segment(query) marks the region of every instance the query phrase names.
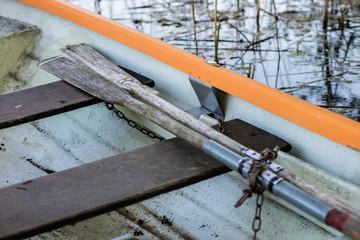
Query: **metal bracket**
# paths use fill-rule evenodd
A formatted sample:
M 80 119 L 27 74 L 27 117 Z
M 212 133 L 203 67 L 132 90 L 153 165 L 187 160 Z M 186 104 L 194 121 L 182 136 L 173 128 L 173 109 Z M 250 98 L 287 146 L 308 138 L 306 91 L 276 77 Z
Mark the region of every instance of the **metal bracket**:
M 253 164 L 253 160 L 249 158 L 244 158 L 246 159 L 241 159 L 239 162 L 238 172 L 245 178 L 247 179 L 249 178 L 248 174 L 250 168 L 251 169 Z
M 282 181 L 284 181 L 284 178 L 282 177 L 280 177 L 270 170 L 265 170 L 261 173 L 261 177 L 266 181 L 264 181 L 266 186 L 263 186 L 271 192 L 272 192 L 273 186 L 278 184 Z
M 268 164 L 267 163 L 267 167 L 272 170 L 272 171 L 276 173 L 284 169 L 284 167 L 279 164 L 272 161 Z
M 224 115 L 217 98 L 220 92 L 221 91 L 217 89 L 208 84 L 205 83 L 191 76 L 189 76 L 189 80 L 196 94 L 201 105 L 200 107 L 195 108 L 185 111 L 192 115 L 198 118 L 202 115 L 204 114 L 209 115 L 213 115 L 214 118 L 224 120 Z
M 251 149 L 245 149 L 241 151 L 242 153 L 251 158 L 256 160 L 260 160 L 261 158 L 261 154 Z

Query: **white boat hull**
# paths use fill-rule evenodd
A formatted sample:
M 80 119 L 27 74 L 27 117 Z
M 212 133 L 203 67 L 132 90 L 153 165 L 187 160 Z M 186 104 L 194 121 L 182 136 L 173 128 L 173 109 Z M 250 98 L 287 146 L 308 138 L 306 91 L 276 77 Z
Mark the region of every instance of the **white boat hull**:
M 131 239 L 136 231 L 143 233 L 139 238 L 144 239 L 155 239 L 159 238 L 172 239 L 252 239 L 251 225 L 255 210 L 255 198 L 248 200 L 245 205 L 236 210 L 233 206 L 247 186 L 232 175 L 224 175 L 150 199 L 134 205 L 32 238 L 93 239 Z M 24 160 L 29 158 L 43 166 L 59 171 L 157 142 L 126 126 L 128 124 L 120 120 L 102 104 L 98 104 L 84 108 L 19 126 L 0 130 L 0 142 L 4 144 L 6 151 L 0 151 L 0 187 L 6 186 L 38 177 L 47 174 Z M 85 42 L 92 46 L 116 63 L 148 77 L 154 80 L 158 91 L 164 99 L 185 110 L 197 107 L 199 103 L 188 79 L 188 75 L 153 58 L 93 31 L 40 10 L 12 0 L 2 0 L 0 4 L 0 15 L 20 20 L 37 26 L 41 33 L 31 57 L 27 57 L 28 65 L 20 68 L 17 76 L 25 81 L 25 88 L 31 87 L 58 80 L 53 76 L 35 67 L 39 60 L 61 54 L 59 49 L 70 44 Z M 293 146 L 291 156 L 281 152 L 278 161 L 299 176 L 344 200 L 355 208 L 360 209 L 360 173 L 359 151 L 339 144 L 277 116 L 235 96 L 226 95 L 221 103 L 227 120 L 239 118 L 286 140 Z M 332 239 L 340 234 L 297 210 L 293 211 L 286 206 L 267 197 L 263 206 L 262 228 L 258 235 L 260 239 Z M 149 122 L 124 109 L 129 117 L 169 138 L 173 136 Z M 162 223 L 163 216 L 171 220 L 171 225 Z M 139 218 L 146 224 L 138 224 Z M 10 88 L 6 92 L 15 90 Z

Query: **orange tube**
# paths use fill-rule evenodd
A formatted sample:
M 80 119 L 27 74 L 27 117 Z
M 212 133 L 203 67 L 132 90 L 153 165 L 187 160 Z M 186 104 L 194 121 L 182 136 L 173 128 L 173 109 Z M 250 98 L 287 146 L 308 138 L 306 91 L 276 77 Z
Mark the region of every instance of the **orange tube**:
M 62 0 L 17 0 L 33 6 L 83 26 L 146 54 L 198 79 L 253 104 L 278 116 L 345 146 L 360 150 L 360 123 L 347 118 L 277 90 L 260 83 L 222 67 L 214 67 L 204 63 L 203 59 L 185 51 L 112 20 Z

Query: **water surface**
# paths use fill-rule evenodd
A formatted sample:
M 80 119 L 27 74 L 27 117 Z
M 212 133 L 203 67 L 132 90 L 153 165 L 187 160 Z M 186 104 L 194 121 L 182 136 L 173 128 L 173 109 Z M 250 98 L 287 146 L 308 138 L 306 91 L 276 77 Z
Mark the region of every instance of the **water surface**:
M 303 0 L 299 1 L 284 0 L 280 1 L 263 0 L 259 1 L 260 12 L 254 1 L 218 0 L 216 17 L 217 23 L 215 29 L 215 0 L 194 0 L 194 18 L 192 12 L 193 2 L 184 0 L 179 1 L 159 0 L 101 0 L 98 5 L 89 0 L 70 0 L 75 3 L 155 37 L 212 61 L 216 61 L 220 64 L 235 71 L 253 78 L 258 81 L 360 122 L 360 16 L 360 1 L 343 1 L 342 5 L 330 3 L 328 10 L 328 20 L 327 27 L 323 29 L 323 17 L 324 1 Z

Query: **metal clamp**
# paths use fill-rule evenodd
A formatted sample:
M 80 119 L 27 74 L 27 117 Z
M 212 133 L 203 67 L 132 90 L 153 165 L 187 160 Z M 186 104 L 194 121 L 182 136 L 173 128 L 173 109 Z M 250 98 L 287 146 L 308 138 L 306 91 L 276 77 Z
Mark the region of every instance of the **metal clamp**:
M 273 186 L 278 184 L 285 179 L 281 177 L 276 174 L 270 170 L 264 170 L 261 174 L 261 176 L 265 181 L 262 182 L 266 184 L 266 186 L 263 186 L 271 192 L 272 192 L 272 190 Z
M 261 154 L 251 149 L 246 149 L 242 150 L 242 153 L 251 158 L 257 160 L 261 160 Z
M 272 161 L 270 163 L 266 165 L 266 166 L 274 172 L 276 173 L 284 169 L 284 167 L 279 164 Z
M 241 159 L 239 162 L 238 167 L 238 171 L 244 178 L 248 179 L 248 173 L 250 169 L 251 169 L 253 164 L 253 160 L 249 158 L 244 158 L 246 159 Z

